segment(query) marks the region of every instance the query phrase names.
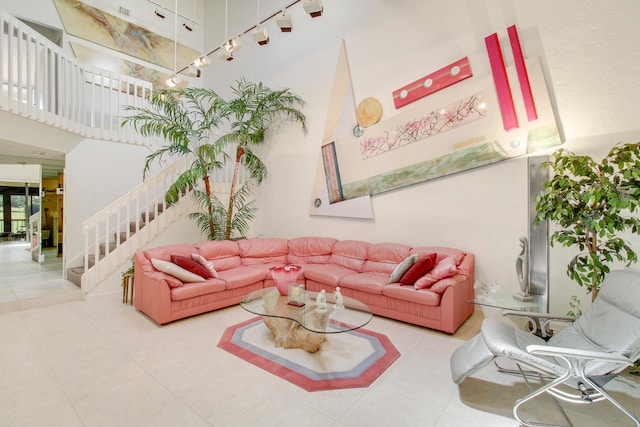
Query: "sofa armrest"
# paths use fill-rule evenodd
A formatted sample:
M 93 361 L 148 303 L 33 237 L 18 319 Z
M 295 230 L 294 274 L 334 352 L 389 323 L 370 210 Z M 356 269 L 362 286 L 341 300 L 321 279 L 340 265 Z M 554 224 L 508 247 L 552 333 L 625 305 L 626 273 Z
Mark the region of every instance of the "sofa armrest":
M 473 299 L 474 297 L 474 279 L 475 259 L 473 253 L 467 253 L 459 266 L 459 273 L 449 278 L 454 280 L 453 285 L 447 287 L 441 295 L 440 308 L 441 306 L 441 322 L 443 331 L 451 334 L 455 332 L 462 323 L 473 313 L 474 309 Z
M 150 317 L 159 324 L 165 324 L 171 321 L 170 316 L 170 308 L 171 300 L 170 287 L 166 277 L 171 277 L 155 270 L 149 261 L 141 251 L 134 254 L 134 304 L 136 308 Z

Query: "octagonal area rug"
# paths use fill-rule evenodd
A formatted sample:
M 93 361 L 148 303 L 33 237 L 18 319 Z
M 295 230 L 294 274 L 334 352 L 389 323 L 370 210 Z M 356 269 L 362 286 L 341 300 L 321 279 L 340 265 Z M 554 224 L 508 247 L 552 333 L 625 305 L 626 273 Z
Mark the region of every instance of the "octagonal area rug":
M 270 330 L 263 324 L 261 317 L 256 317 L 226 329 L 218 345 L 221 348 L 308 391 L 316 391 L 337 389 L 369 387 L 401 354 L 385 335 L 360 328 L 356 330 L 329 334 L 321 349 L 315 353 L 309 353 L 301 349 L 286 349 L 274 346 L 274 337 Z M 343 327 L 338 324 L 329 324 L 336 331 Z

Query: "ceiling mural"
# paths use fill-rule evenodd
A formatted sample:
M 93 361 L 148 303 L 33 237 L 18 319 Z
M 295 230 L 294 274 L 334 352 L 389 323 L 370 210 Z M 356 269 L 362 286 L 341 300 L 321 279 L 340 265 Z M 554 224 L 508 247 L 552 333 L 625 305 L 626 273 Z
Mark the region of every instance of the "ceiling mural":
M 171 77 L 170 75 L 138 63 L 107 54 L 80 43 L 74 42 L 70 42 L 71 47 L 77 59 L 83 63 L 91 65 L 104 70 L 145 80 L 151 82 L 155 90 L 164 89 L 166 80 Z
M 169 70 L 174 70 L 174 40 L 165 37 L 103 11 L 83 3 L 78 0 L 54 0 L 57 9 L 64 26 L 66 32 L 71 35 L 165 68 Z M 177 69 L 181 69 L 192 62 L 200 53 L 196 50 L 178 43 L 176 55 Z

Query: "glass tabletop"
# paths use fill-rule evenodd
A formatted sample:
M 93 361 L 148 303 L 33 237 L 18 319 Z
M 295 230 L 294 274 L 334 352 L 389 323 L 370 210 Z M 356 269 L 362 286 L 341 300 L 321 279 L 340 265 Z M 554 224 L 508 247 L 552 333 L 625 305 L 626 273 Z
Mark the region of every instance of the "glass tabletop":
M 304 300 L 304 305 L 300 307 L 288 304 L 288 297 L 281 295 L 275 287 L 268 287 L 251 292 L 240 301 L 240 306 L 247 311 L 261 316 L 276 317 L 293 320 L 309 331 L 323 334 L 339 333 L 360 328 L 366 325 L 372 318 L 372 313 L 367 305 L 355 299 L 343 295 L 344 308 L 336 308 L 333 294 L 326 294 L 327 306 L 326 312 L 316 312 L 316 302 L 317 292 L 305 291 Z
M 523 311 L 530 312 L 540 312 L 542 307 L 543 299 L 543 295 L 531 295 L 532 299 L 531 301 L 522 301 L 514 298 L 514 294 L 504 291 L 498 291 L 498 292 L 487 294 L 476 294 L 472 302 L 477 305 L 497 308 L 505 310 Z

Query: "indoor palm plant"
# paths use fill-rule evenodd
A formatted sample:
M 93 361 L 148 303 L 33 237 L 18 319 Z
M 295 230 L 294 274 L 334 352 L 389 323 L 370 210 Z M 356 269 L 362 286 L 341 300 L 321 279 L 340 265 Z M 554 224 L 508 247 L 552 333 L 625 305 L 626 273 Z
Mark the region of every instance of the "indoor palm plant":
M 609 269 L 608 263 L 618 261 L 629 265 L 637 261 L 637 254 L 620 235 L 626 232 L 640 234 L 640 220 L 636 215 L 640 202 L 640 143 L 626 144 L 619 143 L 612 148 L 600 164 L 588 156 L 578 155 L 564 149 L 557 150 L 550 159 L 541 166 L 550 168 L 553 176 L 544 183 L 544 188 L 536 197 L 537 222 L 549 220 L 561 227 L 551 235 L 550 244 L 557 242 L 566 247 L 576 247 L 579 252 L 567 265 L 567 275 L 592 294 L 592 301 L 597 295 L 598 289 Z
M 199 88 L 185 88 L 177 90 L 164 90 L 153 94 L 149 107 L 126 106 L 126 110 L 133 113 L 123 119 L 122 124 L 131 123 L 136 131 L 145 136 L 162 136 L 167 143 L 146 157 L 144 171 L 145 177 L 152 163 L 165 157 L 189 157 L 193 159 L 191 167 L 180 175 L 167 191 L 165 199 L 169 206 L 178 202 L 180 193 L 191 190 L 202 210 L 189 215 L 210 239 L 229 239 L 235 231 L 241 236 L 245 235 L 255 214 L 253 202 L 247 200 L 254 186 L 260 184 L 266 176 L 267 168 L 250 147 L 263 144 L 266 130 L 277 120 L 298 122 L 306 133 L 306 116 L 298 109 L 304 106 L 304 101 L 288 89 L 273 90 L 263 85 L 240 79 L 232 89 L 235 98 L 227 101 L 211 89 Z M 223 167 L 230 160 L 235 162 L 229 200 L 226 205 L 212 193 L 210 178 L 212 170 Z M 249 179 L 240 184 L 238 179 L 240 167 L 246 167 Z M 198 188 L 199 183 L 204 183 L 204 191 Z M 235 156 L 227 155 L 230 150 Z

